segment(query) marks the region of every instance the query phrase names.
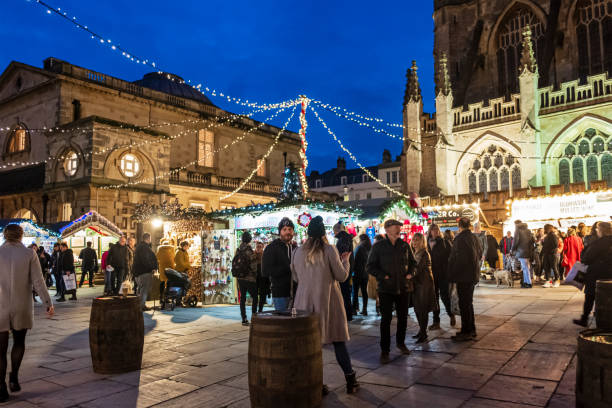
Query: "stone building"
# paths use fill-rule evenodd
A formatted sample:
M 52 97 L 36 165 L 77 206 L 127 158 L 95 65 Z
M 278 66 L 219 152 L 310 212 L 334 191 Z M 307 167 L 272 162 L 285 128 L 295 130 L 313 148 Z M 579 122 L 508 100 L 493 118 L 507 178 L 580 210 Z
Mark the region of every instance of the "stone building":
M 405 141 L 402 162 L 403 187 L 405 191 L 418 191 L 424 196 L 436 197 L 451 196 L 458 200 L 499 198 L 502 212 L 504 199 L 520 192 L 580 191 L 612 184 L 612 0 L 555 0 L 534 2 L 529 0 L 436 0 L 434 13 L 435 31 L 434 55 L 436 66 L 436 113 L 423 113 L 416 62 L 408 71 L 403 116 Z
M 299 162 L 300 136 L 288 130 L 281 134 L 278 144 L 252 180 L 238 193 L 223 201 L 223 196 L 237 187 L 259 163 L 281 129 L 221 109 L 177 76 L 164 73 L 149 73 L 141 81 L 129 82 L 52 58 L 47 58 L 42 69 L 17 62 L 11 62 L 0 77 L 0 218 L 26 217 L 44 223 L 72 220 L 93 208 L 130 234 L 136 233 L 136 225 L 130 218 L 135 205 L 146 200 L 156 203 L 177 197 L 184 206 L 196 206 L 210 210 L 272 201 L 279 193 L 284 162 Z M 288 118 L 292 107 L 279 114 L 280 119 Z

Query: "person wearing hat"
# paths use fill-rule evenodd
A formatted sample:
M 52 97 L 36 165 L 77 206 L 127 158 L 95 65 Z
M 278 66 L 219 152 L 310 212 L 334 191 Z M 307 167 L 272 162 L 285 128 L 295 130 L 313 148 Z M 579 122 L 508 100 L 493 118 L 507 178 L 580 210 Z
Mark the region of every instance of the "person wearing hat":
M 327 241 L 323 219 L 318 216 L 311 220 L 307 230 L 308 238 L 304 245 L 296 250 L 292 260 L 291 267 L 293 279 L 298 283 L 294 306 L 297 309 L 318 314 L 319 319 L 321 338 L 321 344 L 333 344 L 337 362 L 343 370 L 346 380 L 347 393 L 354 393 L 359 388 L 346 345 L 346 341 L 350 339 L 342 295 L 339 283 L 347 280 L 350 270 L 349 258 L 351 253 L 345 250 L 340 257 L 337 249 Z M 323 394 L 327 394 L 327 389 L 324 385 Z
M 367 272 L 377 278 L 381 314 L 380 333 L 381 361 L 384 365 L 389 362 L 390 344 L 390 330 L 393 308 L 395 307 L 397 319 L 396 344 L 397 348 L 404 354 L 410 353 L 404 342 L 406 334 L 408 311 L 413 284 L 412 280 L 417 264 L 412 250 L 408 244 L 400 238 L 401 224 L 398 220 L 391 219 L 384 222 L 386 236 L 384 240 L 374 244 L 370 253 L 366 267 Z
M 346 232 L 346 228 L 342 222 L 338 222 L 333 227 L 333 232 L 336 239 L 336 247 L 339 253 L 350 252 L 349 263 L 350 267 L 349 271 L 349 275 L 345 281 L 340 284 L 347 320 L 352 322 L 353 312 L 354 312 L 351 298 L 352 290 L 352 286 L 351 271 L 353 271 L 354 262 L 353 247 L 353 240 L 351 235 Z
M 240 296 L 240 311 L 243 325 L 248 327 L 249 323 L 247 318 L 246 309 L 246 302 L 247 292 L 252 297 L 252 315 L 256 315 L 258 303 L 256 282 L 257 264 L 257 258 L 250 244 L 252 240 L 251 234 L 246 230 L 242 235 L 241 240 L 241 244 L 237 250 L 232 265 L 232 274 L 237 280 Z
M 289 307 L 291 297 L 295 288 L 292 281 L 291 274 L 291 261 L 295 247 L 293 243 L 294 231 L 294 224 L 289 218 L 285 217 L 279 222 L 279 238 L 273 241 L 265 248 L 262 258 L 262 275 L 269 278 L 271 282 L 272 299 L 275 310 L 280 311 L 286 311 Z

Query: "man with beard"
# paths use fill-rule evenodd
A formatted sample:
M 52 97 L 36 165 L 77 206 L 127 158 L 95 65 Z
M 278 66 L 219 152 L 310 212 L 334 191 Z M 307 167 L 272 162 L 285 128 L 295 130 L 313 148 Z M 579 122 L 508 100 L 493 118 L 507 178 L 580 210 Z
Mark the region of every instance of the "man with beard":
M 292 274 L 290 266 L 294 250 L 296 246 L 293 242 L 294 232 L 294 224 L 289 218 L 285 217 L 279 222 L 279 238 L 273 241 L 265 248 L 262 258 L 262 276 L 270 278 L 271 283 L 272 297 L 274 308 L 278 311 L 284 311 L 288 310 L 291 298 L 295 292 L 296 286 L 292 280 Z

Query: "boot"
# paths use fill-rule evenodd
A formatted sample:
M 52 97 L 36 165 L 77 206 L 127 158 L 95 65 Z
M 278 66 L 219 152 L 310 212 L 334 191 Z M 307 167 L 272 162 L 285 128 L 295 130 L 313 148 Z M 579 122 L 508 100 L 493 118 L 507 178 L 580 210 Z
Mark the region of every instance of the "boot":
M 580 319 L 573 319 L 573 323 L 580 326 L 584 327 L 588 327 L 588 317 L 582 315 Z
M 11 392 L 17 392 L 21 391 L 21 388 L 18 380 L 18 376 L 17 373 L 10 372 L 9 377 L 9 387 Z
M 345 375 L 345 376 L 347 383 L 347 394 L 352 394 L 358 390 L 360 385 L 357 381 L 356 378 L 356 373 L 354 370 L 351 374 Z
M 367 308 L 364 307 L 361 313 L 364 316 L 368 316 L 368 313 Z
M 0 403 L 2 403 L 8 401 L 9 397 L 9 395 L 6 384 L 5 382 L 1 382 L 0 385 Z

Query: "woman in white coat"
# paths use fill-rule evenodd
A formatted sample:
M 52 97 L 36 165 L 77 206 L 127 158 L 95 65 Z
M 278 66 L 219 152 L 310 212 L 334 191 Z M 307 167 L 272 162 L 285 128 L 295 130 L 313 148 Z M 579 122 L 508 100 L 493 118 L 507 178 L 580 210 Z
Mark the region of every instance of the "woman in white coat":
M 325 234 L 325 229 L 322 217 L 318 216 L 312 219 L 308 227 L 308 239 L 304 245 L 297 249 L 292 259 L 293 280 L 298 282 L 294 305 L 295 309 L 318 313 L 320 320 L 320 324 L 322 344 L 333 343 L 336 358 L 344 373 L 347 383 L 347 393 L 353 393 L 358 389 L 359 385 L 356 380 L 356 374 L 352 367 L 350 357 L 345 342 L 349 340 L 349 335 L 344 305 L 339 283 L 345 281 L 349 274 L 349 259 L 350 253 L 343 253 L 341 259 L 336 248 L 328 243 Z M 326 394 L 327 389 L 324 385 L 323 393 Z
M 25 247 L 21 242 L 23 235 L 23 229 L 18 225 L 10 224 L 5 227 L 3 233 L 6 241 L 0 248 L 0 403 L 8 400 L 9 396 L 6 384 L 7 354 L 10 330 L 13 335 L 13 346 L 11 352 L 11 372 L 9 376 L 9 385 L 11 392 L 17 392 L 21 390 L 18 379 L 18 372 L 25 350 L 25 338 L 27 330 L 32 328 L 33 322 L 33 302 L 31 294 L 33 289 L 37 292 L 46 306 L 48 315 L 52 317 L 54 310 L 48 291 L 44 281 L 38 257 L 33 250 Z

